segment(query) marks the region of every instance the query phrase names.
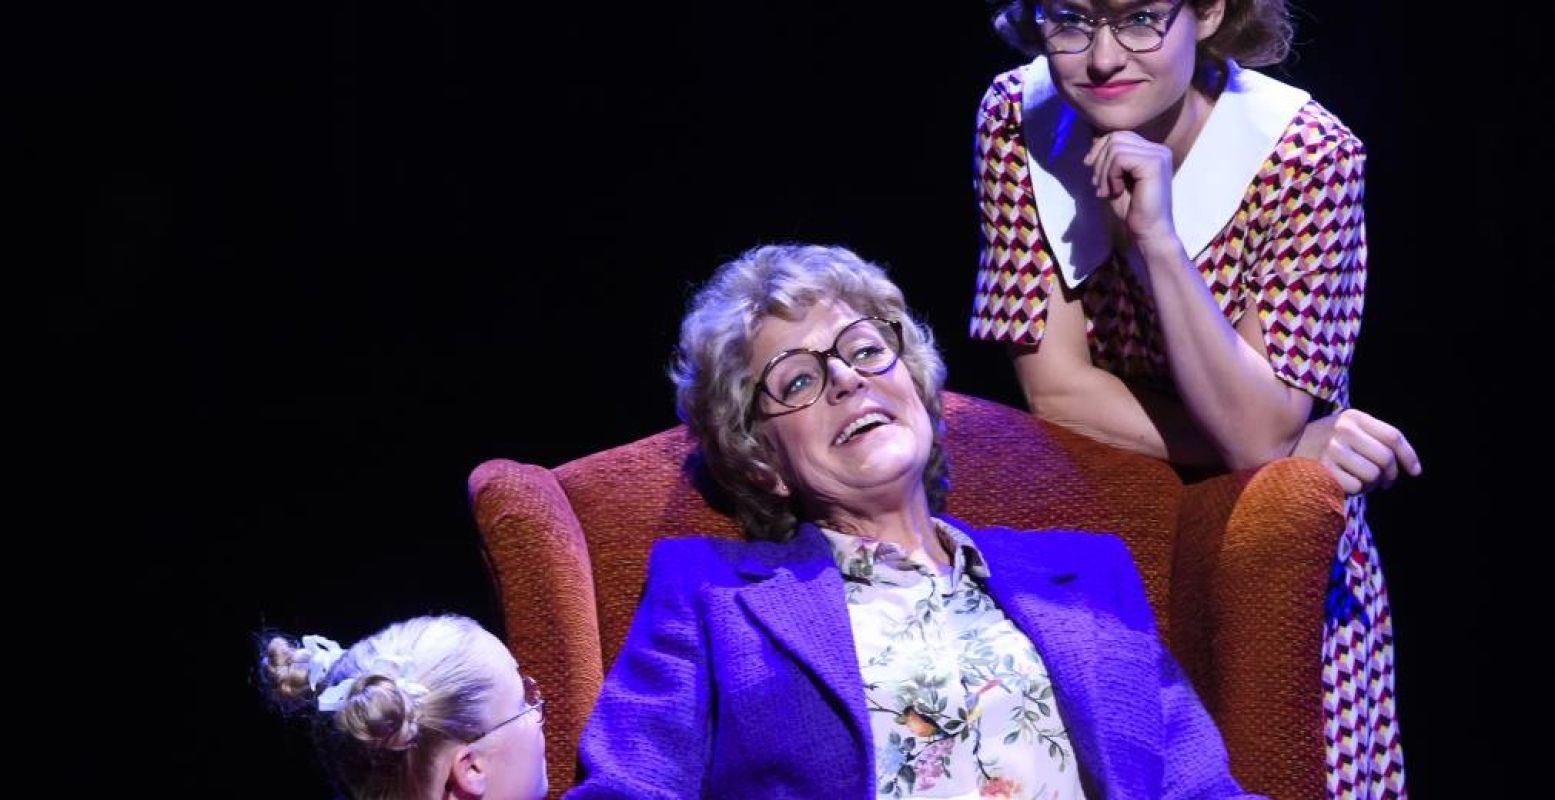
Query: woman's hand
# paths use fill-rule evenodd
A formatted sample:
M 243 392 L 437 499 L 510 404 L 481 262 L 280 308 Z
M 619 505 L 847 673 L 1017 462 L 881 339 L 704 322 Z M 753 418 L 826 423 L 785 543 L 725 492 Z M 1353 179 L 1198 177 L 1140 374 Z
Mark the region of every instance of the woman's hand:
M 1173 224 L 1171 189 L 1174 156 L 1168 147 L 1151 142 L 1130 131 L 1114 131 L 1096 139 L 1082 162 L 1093 169 L 1092 180 L 1098 197 L 1106 198 L 1117 219 L 1123 222 L 1130 237 L 1144 253 L 1152 243 L 1181 248 Z
M 1421 474 L 1421 463 L 1413 448 L 1399 429 L 1364 412 L 1354 409 L 1345 409 L 1312 422 L 1307 425 L 1292 455 L 1318 460 L 1350 495 L 1368 492 L 1378 487 L 1388 488 L 1396 481 L 1401 468 L 1413 477 Z

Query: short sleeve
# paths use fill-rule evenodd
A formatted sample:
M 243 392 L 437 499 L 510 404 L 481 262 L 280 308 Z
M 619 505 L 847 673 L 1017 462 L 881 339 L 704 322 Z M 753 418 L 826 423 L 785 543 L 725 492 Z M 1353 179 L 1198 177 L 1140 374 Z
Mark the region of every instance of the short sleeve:
M 1021 122 L 1022 70 L 1016 69 L 998 76 L 985 93 L 978 111 L 974 160 L 975 187 L 979 212 L 981 245 L 970 331 L 972 338 L 1038 346 L 1045 330 L 1047 302 L 1056 280 L 1055 264 L 1040 231 Z
M 1318 104 L 1309 102 L 1299 113 L 1274 153 L 1271 189 L 1260 209 L 1268 233 L 1256 248 L 1257 262 L 1244 275 L 1249 293 L 1257 298 L 1257 309 L 1271 366 L 1281 379 L 1329 404 L 1347 404 L 1349 369 L 1362 318 L 1368 261 L 1363 209 L 1365 152 L 1362 143 Z

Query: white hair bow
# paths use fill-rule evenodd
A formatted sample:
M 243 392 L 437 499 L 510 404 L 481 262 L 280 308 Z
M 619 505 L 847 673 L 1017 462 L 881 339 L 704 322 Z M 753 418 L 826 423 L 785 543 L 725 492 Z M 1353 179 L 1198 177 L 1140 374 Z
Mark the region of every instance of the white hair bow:
M 407 656 L 379 655 L 367 668 L 357 675 L 339 681 L 318 695 L 317 706 L 320 711 L 333 712 L 344 706 L 357 680 L 366 675 L 381 675 L 392 678 L 396 687 L 414 700 L 426 695 L 429 691 L 423 684 L 400 677 L 402 673 L 409 670 L 413 664 Z M 323 640 L 331 645 L 335 643 Z
M 325 637 L 316 635 L 304 635 L 302 639 L 302 651 L 308 654 L 308 682 L 311 689 L 317 691 L 331 667 L 344 655 L 344 651 L 338 643 Z

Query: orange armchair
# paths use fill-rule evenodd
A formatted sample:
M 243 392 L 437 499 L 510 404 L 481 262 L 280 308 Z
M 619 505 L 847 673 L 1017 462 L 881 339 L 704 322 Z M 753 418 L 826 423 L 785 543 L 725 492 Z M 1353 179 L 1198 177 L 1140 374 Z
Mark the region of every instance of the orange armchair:
M 1324 787 L 1319 650 L 1324 589 L 1343 522 L 1343 493 L 1315 461 L 1289 459 L 1187 485 L 1163 462 L 1111 448 L 991 401 L 945 392 L 944 406 L 951 484 L 947 512 L 970 523 L 1025 528 L 1070 527 L 1117 533 L 1127 542 L 1139 567 L 1163 637 L 1189 675 L 1226 739 L 1234 773 L 1246 788 L 1280 798 L 1320 797 Z M 710 507 L 694 485 L 688 463 L 696 445 L 682 426 L 554 468 L 494 460 L 481 465 L 469 476 L 470 501 L 503 608 L 508 642 L 523 668 L 547 691 L 547 759 L 553 797 L 574 783 L 576 743 L 607 671 L 624 638 L 641 592 L 650 544 L 660 538 L 693 534 L 739 537 L 732 519 Z

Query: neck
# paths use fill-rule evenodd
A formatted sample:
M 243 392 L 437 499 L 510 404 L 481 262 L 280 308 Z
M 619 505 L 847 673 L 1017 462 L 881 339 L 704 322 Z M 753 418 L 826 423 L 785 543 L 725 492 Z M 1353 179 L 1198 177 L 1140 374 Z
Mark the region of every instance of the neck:
M 1214 105 L 1214 100 L 1195 83 L 1180 100 L 1164 113 L 1136 131 L 1140 136 L 1168 147 L 1173 152 L 1173 169 L 1179 169 L 1202 130 Z
M 837 504 L 821 509 L 811 516 L 817 524 L 842 533 L 891 543 L 900 547 L 911 556 L 924 555 L 935 563 L 943 565 L 950 563 L 949 554 L 942 545 L 930 512 L 923 484 L 919 480 L 904 501 L 881 505 L 857 504 Z

